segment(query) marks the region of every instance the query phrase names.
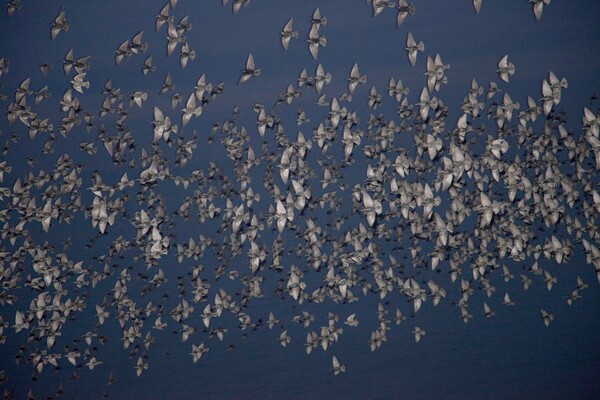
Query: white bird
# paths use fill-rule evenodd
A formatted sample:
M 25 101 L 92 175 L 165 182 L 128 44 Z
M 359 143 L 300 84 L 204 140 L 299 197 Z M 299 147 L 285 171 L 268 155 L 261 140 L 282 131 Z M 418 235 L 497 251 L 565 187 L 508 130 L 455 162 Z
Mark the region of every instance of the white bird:
M 269 329 L 273 329 L 273 327 L 279 323 L 279 321 L 271 311 L 269 314 L 269 317 L 267 322 Z
M 140 357 L 139 357 L 134 368 L 138 377 L 143 373 L 143 371 L 148 369 L 149 365 L 145 358 L 142 356 Z
M 261 68 L 256 68 L 255 65 L 254 59 L 252 54 L 250 53 L 248 56 L 245 67 L 242 71 L 242 75 L 239 79 L 238 84 L 241 84 L 249 80 L 250 78 L 259 76 L 261 72 Z
M 544 79 L 542 83 L 542 93 L 543 97 L 539 100 L 543 102 L 542 110 L 547 118 L 552 109 L 552 107 L 560 102 L 560 91 L 553 90 L 548 81 Z
M 550 323 L 554 320 L 554 315 L 550 313 L 543 309 L 540 310 L 542 317 L 542 318 L 546 327 L 548 327 Z
M 174 21 L 173 20 L 173 16 L 169 15 L 170 7 L 171 6 L 167 3 L 161 10 L 159 14 L 156 16 L 155 29 L 157 31 L 159 31 L 165 23 Z
M 129 39 L 127 39 L 119 45 L 119 46 L 115 52 L 115 64 L 119 66 L 123 59 L 124 58 L 130 58 L 133 53 L 132 52 L 130 48 L 130 44 Z
M 97 360 L 96 357 L 92 357 L 86 364 L 90 370 L 92 370 L 97 366 L 103 363 L 103 362 Z
M 325 36 L 319 35 L 319 24 L 313 24 L 309 32 L 309 36 L 307 41 L 309 48 L 310 53 L 314 60 L 316 60 L 318 55 L 319 46 L 324 47 L 328 44 Z
M 186 103 L 186 107 L 182 109 L 182 126 L 186 126 L 189 122 L 192 117 L 199 117 L 202 113 L 203 110 L 201 106 L 196 106 L 196 98 L 195 93 L 191 93 Z
M 344 323 L 349 326 L 354 327 L 358 326 L 358 322 L 359 323 L 355 313 L 354 313 L 350 315 L 349 315 Z
M 144 101 L 148 100 L 148 95 L 146 92 L 140 91 L 136 91 L 130 95 L 130 107 L 133 107 L 134 104 L 141 108 Z
M 426 335 L 426 331 L 417 326 L 415 326 L 414 330 L 413 328 L 413 333 L 415 337 L 415 342 L 418 343 L 421 339 L 422 337 Z
M 52 40 L 56 39 L 61 30 L 65 33 L 69 28 L 69 24 L 66 19 L 65 16 L 65 11 L 63 6 L 60 11 L 58 16 L 57 16 L 52 24 L 51 29 L 51 36 Z
M 413 3 L 408 4 L 406 0 L 399 0 L 398 2 L 398 6 L 396 7 L 397 11 L 397 17 L 396 19 L 397 27 L 400 27 L 406 18 L 408 14 L 413 15 L 414 15 L 415 11 L 415 7 Z
M 423 52 L 425 48 L 423 41 L 416 42 L 411 32 L 410 31 L 407 35 L 406 48 L 408 55 L 409 60 L 412 66 L 415 66 L 417 59 L 417 55 L 418 51 Z
M 281 33 L 281 43 L 284 49 L 284 50 L 288 50 L 289 44 L 292 38 L 298 39 L 298 31 L 293 30 L 293 18 L 291 18 L 285 25 Z
M 508 292 L 506 292 L 503 299 L 503 303 L 504 305 L 508 305 L 510 306 L 515 304 L 510 298 Z
M 192 360 L 194 364 L 201 359 L 202 355 L 210 350 L 209 349 L 203 342 L 201 344 L 197 346 L 192 344 L 192 352 L 189 354 L 192 356 Z
M 323 68 L 321 64 L 320 63 L 317 67 L 315 74 L 314 80 L 313 80 L 315 88 L 318 94 L 320 95 L 323 88 L 325 84 L 329 84 L 331 81 L 332 77 L 330 73 L 328 72 L 326 73 Z
M 551 1 L 552 0 L 529 0 L 529 2 L 533 4 L 533 11 L 536 19 L 538 22 L 541 18 L 543 10 L 544 5 L 549 5 Z
M 234 0 L 234 2 L 232 4 L 232 11 L 235 16 L 239 10 L 243 7 L 247 6 L 250 2 L 250 0 Z
M 375 86 L 372 86 L 367 101 L 368 99 L 368 107 L 374 110 L 375 109 L 381 104 L 382 100 L 382 99 L 381 95 L 379 95 Z
M 355 63 L 352 68 L 350 72 L 350 75 L 348 79 L 348 91 L 351 96 L 354 92 L 358 84 L 365 84 L 367 79 L 367 78 L 366 74 L 361 75 L 358 68 L 358 64 Z
M 291 341 L 291 337 L 287 334 L 287 330 L 284 330 L 280 335 L 278 340 L 283 347 L 287 347 L 287 343 L 288 345 Z
M 488 318 L 496 314 L 495 313 L 493 310 L 492 311 L 488 304 L 484 302 L 483 304 L 484 310 L 484 316 L 488 317 Z
M 144 63 L 141 68 L 142 68 L 142 72 L 145 76 L 146 75 L 152 72 L 156 71 L 157 67 L 156 66 L 152 64 L 152 56 L 148 56 L 144 62 Z
M 447 78 L 443 72 L 451 66 L 443 63 L 438 53 L 435 57 L 433 60 L 429 55 L 427 58 L 427 71 L 425 74 L 427 77 L 428 90 L 430 92 L 434 90 L 439 91 L 441 84 L 447 83 Z
M 364 207 L 362 211 L 366 214 L 369 226 L 373 226 L 375 222 L 377 215 L 380 215 L 383 211 L 381 202 L 372 198 L 367 192 L 363 190 L 361 194 L 362 195 L 363 203 Z
M 310 19 L 311 24 L 319 26 L 319 27 L 324 26 L 327 24 L 327 18 L 320 15 L 320 11 L 317 7 L 313 13 L 311 20 Z
M 160 94 L 163 94 L 169 91 L 173 91 L 175 89 L 175 85 L 172 82 L 172 78 L 170 73 L 168 73 L 165 77 L 164 81 L 161 86 Z
M 89 89 L 90 85 L 90 81 L 85 81 L 86 73 L 84 72 L 76 75 L 70 82 L 75 90 L 79 92 L 79 93 L 83 93 L 83 88 Z
M 180 53 L 180 62 L 181 68 L 185 68 L 187 65 L 189 61 L 193 61 L 194 60 L 196 55 L 195 50 L 191 50 L 187 42 L 186 42 L 182 45 Z
M 508 55 L 504 55 L 501 59 L 498 64 L 498 70 L 496 71 L 501 79 L 506 82 L 508 83 L 509 81 L 509 77 L 515 74 L 515 65 L 512 63 L 508 61 Z
M 334 373 L 334 375 L 338 375 L 340 373 L 346 372 L 346 369 L 345 365 L 340 364 L 340 363 L 336 356 L 334 355 L 333 354 L 332 361 L 332 369 Z
M 141 31 L 138 33 L 132 38 L 130 47 L 129 47 L 132 53 L 137 54 L 140 52 L 144 53 L 146 52 L 148 47 L 148 43 L 142 41 L 144 31 Z

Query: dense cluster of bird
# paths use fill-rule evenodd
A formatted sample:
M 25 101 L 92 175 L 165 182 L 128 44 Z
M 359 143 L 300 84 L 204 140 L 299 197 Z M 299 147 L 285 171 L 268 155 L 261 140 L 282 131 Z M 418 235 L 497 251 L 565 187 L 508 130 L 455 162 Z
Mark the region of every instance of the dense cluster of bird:
M 359 325 L 359 316 L 347 305 L 365 296 L 378 297 L 377 325 L 365 342 L 375 352 L 387 339 L 388 330 L 417 314 L 427 302 L 435 306 L 448 296 L 457 305 L 457 316 L 467 323 L 476 315 L 494 316 L 488 301 L 469 302 L 477 290 L 512 307 L 508 283 L 517 276 L 525 291 L 536 281 L 551 289 L 558 284 L 552 264 L 568 264 L 574 252 L 581 251 L 600 281 L 600 199 L 595 172 L 600 168 L 600 113 L 585 107 L 580 130 L 567 127 L 565 115 L 556 108 L 568 81 L 550 72 L 539 93 L 528 97 L 523 107 L 494 81 L 485 87 L 473 80 L 456 119 L 437 94 L 448 80 L 440 54 L 426 56 L 424 84 L 416 101 L 409 101 L 409 88 L 392 76 L 386 89 L 373 86 L 362 99 L 357 95 L 368 80 L 356 64 L 348 66 L 347 94 L 326 98 L 325 87 L 334 79 L 320 63 L 312 76 L 306 67 L 270 106 L 255 103 L 256 126 L 241 125 L 237 106 L 228 120 L 213 123 L 212 132 L 183 132 L 199 118 L 209 118 L 211 102 L 225 93 L 225 83 L 210 83 L 203 73 L 186 95 L 172 94 L 172 111 L 159 108 L 146 90 L 126 95 L 108 79 L 104 85 L 100 110 L 84 109 L 79 101 L 96 82 L 89 83 L 90 56 L 77 57 L 71 49 L 62 60 L 68 88 L 59 97 L 60 118 L 56 119 L 39 114 L 35 107 L 51 98 L 48 87 L 30 90 L 31 78 L 24 79 L 6 102 L 6 119 L 15 133 L 6 139 L 2 151 L 5 156 L 18 146 L 41 146 L 46 157 L 53 157 L 54 166 L 44 170 L 27 154 L 28 171 L 19 171 L 6 161 L 0 162 L 1 245 L 0 252 L 0 343 L 11 340 L 23 343 L 14 361 L 31 363 L 34 378 L 48 369 L 92 370 L 103 362 L 96 350 L 109 339 L 103 334 L 104 325 L 116 320 L 137 376 L 153 365 L 147 353 L 159 331 L 170 329 L 189 345 L 191 363 L 198 363 L 215 340 L 227 340 L 233 320 L 241 331 L 278 328 L 277 339 L 284 348 L 292 341 L 290 321 L 306 329 L 305 352 L 332 347 L 346 331 Z M 157 13 L 155 30 L 167 29 L 167 57 L 179 52 L 181 69 L 196 58 L 185 36 L 192 27 L 188 15 L 175 22 L 177 0 L 171 0 Z M 113 58 L 117 66 L 137 54 L 146 57 L 140 70 L 145 76 L 157 70 L 143 31 L 117 45 Z M 110 163 L 112 168 L 91 170 L 73 154 L 55 155 L 55 144 L 74 140 L 72 132 L 82 129 L 96 133 L 95 139 L 78 142 L 80 151 Z M 314 120 L 299 107 L 294 121 L 282 119 L 278 111 L 315 89 L 326 117 Z M 310 28 L 305 45 L 315 61 L 327 43 L 323 33 L 328 21 L 317 8 L 310 17 Z M 264 296 L 300 309 L 292 321 L 278 320 L 274 312 L 262 316 L 250 306 Z M 135 107 L 153 108 L 152 133 L 130 131 L 127 116 Z M 406 1 L 371 0 L 373 16 L 387 8 L 396 9 L 398 27 L 416 8 Z M 374 111 L 385 99 L 396 103 L 397 114 L 360 117 L 350 106 L 363 100 Z M 217 148 L 219 141 L 228 158 L 227 163 L 194 160 L 200 141 Z M 329 312 L 320 326 L 313 328 L 319 318 L 302 307 L 307 303 L 339 304 L 348 316 Z M 416 67 L 426 46 L 407 31 L 406 48 L 409 64 Z M 237 83 L 261 78 L 260 60 L 249 54 Z M 49 24 L 51 40 L 68 33 L 68 6 Z M 298 34 L 291 19 L 282 22 L 281 43 L 284 50 L 297 45 Z M 515 74 L 516 66 L 500 53 L 496 72 L 503 86 Z M 91 322 L 82 337 L 67 337 L 63 328 L 75 321 Z M 588 286 L 582 278 L 573 276 L 568 305 L 577 300 Z M 173 71 L 168 72 L 158 93 L 174 93 Z M 531 0 L 536 20 L 550 0 Z M 336 376 L 347 369 L 334 354 L 331 369 Z M 10 59 L 0 58 L 0 79 L 9 73 Z M 424 339 L 426 330 L 414 324 L 412 330 L 416 343 Z M 541 322 L 549 326 L 555 315 L 541 308 Z M 9 16 L 19 12 L 21 0 L 8 3 Z M 234 15 L 250 0 L 233 0 Z M 70 245 L 83 240 L 88 255 Z M 40 62 L 40 69 L 45 77 L 52 65 Z M 479 14 L 482 0 L 472 1 Z M 11 380 L 2 369 L 1 382 Z

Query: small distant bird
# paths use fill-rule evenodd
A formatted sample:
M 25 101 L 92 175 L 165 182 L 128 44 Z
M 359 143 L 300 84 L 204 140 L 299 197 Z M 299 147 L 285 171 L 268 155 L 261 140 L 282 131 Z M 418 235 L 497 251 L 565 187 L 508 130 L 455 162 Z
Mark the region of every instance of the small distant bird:
M 131 42 L 130 49 L 134 54 L 138 54 L 138 52 L 140 52 L 144 53 L 147 51 L 148 45 L 147 43 L 142 41 L 144 31 L 140 31 L 132 38 Z
M 550 313 L 543 309 L 540 310 L 545 326 L 548 327 L 550 323 L 554 320 L 554 315 Z
M 543 10 L 544 5 L 549 5 L 551 1 L 552 0 L 529 0 L 529 2 L 533 4 L 533 11 L 536 19 L 538 22 L 541 18 Z
M 8 59 L 3 57 L 4 58 L 0 58 L 0 77 L 7 74 L 9 70 L 9 65 L 10 63 Z
M 182 126 L 185 127 L 192 117 L 199 117 L 203 111 L 201 106 L 196 106 L 196 98 L 195 93 L 191 93 L 187 101 L 186 106 L 182 111 L 183 112 L 182 121 Z
M 166 4 L 161 10 L 159 14 L 156 16 L 155 29 L 157 31 L 159 31 L 165 23 L 174 21 L 173 20 L 173 16 L 169 15 L 169 12 L 170 8 L 169 4 Z
M 245 68 L 241 71 L 243 73 L 242 74 L 237 84 L 241 84 L 247 81 L 252 77 L 257 77 L 259 76 L 261 72 L 260 68 L 256 68 L 255 65 L 254 59 L 252 54 L 250 52 L 247 59 Z
M 141 66 L 142 72 L 145 76 L 146 75 L 152 72 L 156 71 L 157 67 L 156 66 L 152 64 L 152 56 L 148 56 L 145 61 L 142 67 Z
M 423 52 L 425 48 L 423 41 L 416 42 L 411 32 L 407 34 L 406 49 L 408 53 L 408 57 L 410 62 L 412 66 L 415 66 L 417 59 L 417 51 Z
M 513 305 L 515 304 L 511 299 L 508 293 L 505 293 L 503 303 L 505 305 Z
M 130 107 L 131 107 L 135 104 L 139 107 L 141 108 L 144 101 L 146 101 L 149 95 L 145 92 L 140 91 L 136 91 L 130 95 Z
M 41 63 L 40 62 L 39 67 L 41 71 L 44 75 L 44 76 L 48 76 L 47 75 L 49 71 L 52 67 L 52 64 L 46 63 Z
M 309 50 L 313 59 L 317 60 L 319 46 L 324 47 L 328 44 L 327 43 L 325 36 L 319 35 L 319 24 L 313 24 L 309 33 L 309 37 L 307 41 L 309 45 Z
M 12 0 L 8 3 L 7 8 L 7 12 L 9 17 L 13 16 L 15 12 L 20 10 L 21 6 L 21 0 Z
M 332 369 L 334 373 L 334 375 L 338 375 L 338 374 L 346 371 L 346 369 L 345 365 L 340 364 L 340 363 L 336 356 L 334 355 L 332 358 Z
M 290 40 L 293 38 L 297 39 L 298 37 L 298 31 L 294 31 L 293 28 L 293 18 L 291 18 L 285 25 L 282 32 L 281 33 L 281 42 L 284 49 L 285 50 L 287 50 L 289 46 Z
M 90 81 L 85 81 L 86 73 L 80 73 L 75 76 L 70 82 L 75 90 L 81 93 L 83 93 L 83 88 L 89 89 L 90 85 Z
M 172 91 L 175 89 L 175 85 L 172 83 L 172 79 L 170 73 L 167 73 L 167 74 L 163 83 L 161 86 L 161 89 L 159 93 L 162 94 L 166 93 L 168 91 Z
M 115 52 L 115 64 L 119 66 L 123 59 L 124 58 L 130 58 L 133 53 L 132 52 L 130 48 L 130 43 L 129 39 L 127 39 L 119 45 L 118 49 Z
M 417 326 L 416 326 L 413 331 L 413 333 L 415 337 L 415 342 L 418 343 L 421 339 L 422 337 L 426 335 L 426 331 Z
M 483 304 L 484 310 L 484 316 L 488 317 L 488 318 L 496 314 L 495 313 L 493 310 L 492 311 L 488 304 L 484 302 Z
M 509 81 L 509 77 L 515 74 L 515 65 L 512 63 L 508 61 L 508 55 L 506 55 L 499 61 L 498 66 L 498 70 L 496 71 L 501 79 L 506 82 L 508 83 Z
M 287 333 L 287 329 L 280 334 L 280 336 L 278 340 L 283 347 L 285 347 L 291 342 L 291 338 Z
M 186 42 L 182 45 L 180 55 L 180 62 L 181 68 L 185 68 L 190 60 L 194 60 L 196 55 L 195 50 L 191 50 L 187 42 Z
M 314 12 L 310 21 L 313 25 L 317 25 L 318 27 L 325 26 L 326 26 L 327 22 L 327 18 L 320 15 L 320 11 L 317 7 Z
M 356 313 L 352 313 L 354 314 L 349 315 L 344 323 L 349 326 L 354 327 L 358 326 L 358 320 L 356 317 Z
M 250 0 L 234 0 L 233 4 L 232 5 L 232 11 L 234 15 L 243 7 L 247 6 L 250 2 Z
M 51 36 L 52 40 L 56 39 L 61 30 L 65 32 L 69 29 L 69 24 L 65 18 L 65 11 L 63 6 L 60 11 L 58 16 L 57 16 L 52 24 L 51 29 Z
M 355 63 L 352 68 L 350 73 L 350 77 L 348 79 L 348 91 L 351 96 L 354 92 L 358 84 L 365 84 L 367 79 L 367 75 L 360 75 L 358 67 L 359 66 Z
M 410 4 L 405 1 L 407 0 L 399 0 L 398 2 L 398 6 L 396 7 L 397 11 L 397 27 L 400 27 L 404 21 L 408 14 L 413 15 L 414 15 L 415 11 L 415 7 L 411 2 Z

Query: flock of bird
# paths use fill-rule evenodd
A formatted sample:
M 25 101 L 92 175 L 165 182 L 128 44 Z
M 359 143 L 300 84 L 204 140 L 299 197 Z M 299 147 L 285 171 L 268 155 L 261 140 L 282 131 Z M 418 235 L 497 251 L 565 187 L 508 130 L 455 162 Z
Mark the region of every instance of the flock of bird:
M 425 58 L 425 81 L 416 101 L 409 100 L 409 88 L 393 76 L 386 88 L 371 87 L 366 96 L 361 94 L 368 79 L 355 64 L 347 67 L 347 93 L 326 98 L 326 87 L 335 78 L 321 65 L 304 69 L 271 105 L 254 104 L 255 126 L 240 125 L 238 106 L 227 120 L 213 123 L 211 132 L 188 133 L 198 119 L 209 118 L 211 105 L 227 92 L 223 82 L 210 83 L 203 73 L 185 96 L 174 92 L 177 71 L 169 71 L 157 93 L 171 97 L 172 110 L 160 109 L 146 90 L 125 95 L 109 78 L 104 85 L 100 109 L 84 109 L 79 101 L 96 82 L 89 82 L 90 56 L 76 57 L 71 49 L 62 60 L 67 89 L 58 96 L 59 118 L 46 117 L 35 110 L 53 98 L 46 87 L 33 91 L 28 77 L 4 99 L 11 134 L 2 147 L 4 157 L 19 146 L 32 155 L 38 146 L 54 166 L 44 170 L 33 156 L 26 155 L 29 170 L 18 170 L 5 161 L 0 162 L 0 283 L 0 342 L 21 341 L 14 361 L 32 364 L 32 381 L 45 371 L 62 368 L 77 376 L 83 368 L 91 370 L 103 363 L 97 348 L 112 340 L 103 333 L 104 325 L 114 320 L 123 334 L 120 340 L 138 376 L 153 366 L 148 353 L 160 331 L 171 330 L 187 344 L 191 363 L 200 363 L 215 341 L 228 341 L 233 320 L 242 333 L 275 328 L 281 346 L 303 341 L 307 353 L 332 348 L 346 330 L 357 328 L 360 318 L 349 304 L 369 295 L 378 299 L 377 324 L 364 342 L 373 352 L 382 346 L 392 325 L 411 324 L 415 342 L 425 340 L 426 330 L 410 321 L 426 305 L 452 301 L 465 324 L 476 316 L 493 317 L 492 298 L 500 297 L 504 305 L 513 307 L 508 285 L 516 276 L 523 291 L 537 282 L 552 290 L 558 283 L 553 264 L 568 264 L 575 252 L 581 251 L 600 281 L 600 199 L 595 172 L 600 168 L 600 113 L 590 107 L 583 110 L 582 129 L 568 128 L 565 115 L 557 109 L 568 81 L 549 72 L 539 92 L 527 97 L 523 106 L 507 93 L 509 80 L 518 70 L 507 55 L 500 54 L 496 72 L 500 81 L 483 86 L 473 80 L 456 119 L 437 94 L 447 82 L 447 66 L 438 54 Z M 181 69 L 191 66 L 196 55 L 185 35 L 193 28 L 188 15 L 175 22 L 177 0 L 171 0 L 156 15 L 155 30 L 166 30 L 166 56 L 179 55 Z M 144 42 L 144 31 L 114 47 L 115 68 L 135 55 L 143 55 L 142 75 L 156 73 L 157 46 Z M 316 61 L 326 46 L 327 19 L 317 8 L 310 17 L 310 29 L 304 45 Z M 313 89 L 326 116 L 317 120 L 298 107 L 295 120 L 284 120 L 279 112 Z M 289 321 L 253 311 L 252 304 L 264 297 L 290 305 L 298 314 Z M 374 17 L 386 9 L 396 9 L 398 27 L 416 10 L 408 1 L 370 0 Z M 128 114 L 133 107 L 153 109 L 148 133 L 128 129 Z M 362 101 L 375 111 L 388 94 L 397 114 L 360 116 L 351 106 Z M 282 21 L 281 52 L 301 44 L 293 19 Z M 406 32 L 406 51 L 409 64 L 417 69 L 426 45 Z M 52 41 L 68 34 L 68 6 L 48 23 Z M 259 60 L 249 54 L 236 83 L 262 78 Z M 83 154 L 55 154 L 55 145 L 74 140 L 77 131 L 88 131 L 87 140 L 77 143 Z M 347 315 L 329 312 L 323 321 L 303 308 L 307 303 L 337 304 Z M 227 156 L 227 163 L 199 160 L 195 154 L 220 145 Z M 568 305 L 580 298 L 588 284 L 579 276 L 572 278 Z M 64 326 L 91 322 L 83 336 L 68 337 Z M 537 20 L 551 0 L 530 0 Z M 100 169 L 91 169 L 78 160 L 84 155 L 102 160 Z M 11 398 L 10 378 L 2 368 L 0 376 L 5 398 Z M 290 336 L 290 321 L 303 325 L 307 338 Z M 554 317 L 552 310 L 540 309 L 540 323 L 550 325 Z M 347 369 L 333 354 L 331 369 L 336 376 Z M 0 57 L 0 79 L 10 73 L 10 60 Z M 21 0 L 9 1 L 10 16 L 21 12 Z M 233 13 L 250 4 L 250 0 L 233 0 Z M 40 59 L 39 69 L 45 77 L 54 66 Z M 483 1 L 473 0 L 474 9 L 479 14 Z M 85 242 L 85 253 L 71 244 Z

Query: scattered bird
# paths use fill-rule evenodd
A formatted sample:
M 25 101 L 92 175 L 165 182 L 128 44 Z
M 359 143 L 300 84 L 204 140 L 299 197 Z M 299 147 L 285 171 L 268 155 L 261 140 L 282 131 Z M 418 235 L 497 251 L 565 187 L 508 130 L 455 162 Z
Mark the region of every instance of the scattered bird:
M 320 24 L 314 23 L 311 27 L 308 38 L 307 42 L 309 46 L 309 51 L 313 59 L 316 60 L 318 55 L 319 47 L 324 47 L 328 44 L 325 36 L 319 34 L 319 30 Z
M 403 23 L 408 15 L 414 15 L 415 11 L 415 7 L 413 3 L 408 3 L 407 0 L 398 0 L 398 6 L 396 7 L 397 11 L 397 16 L 396 21 L 397 27 L 400 27 Z
M 45 76 L 47 76 L 48 73 L 52 67 L 52 64 L 46 63 L 41 63 L 40 62 L 39 67 L 41 71 L 44 75 Z
M 180 55 L 180 64 L 182 69 L 186 67 L 189 61 L 191 61 L 195 59 L 196 55 L 195 50 L 191 50 L 187 42 L 186 42 L 182 45 Z
M 365 84 L 367 79 L 366 74 L 361 75 L 358 68 L 358 64 L 355 63 L 352 68 L 350 73 L 350 77 L 348 79 L 348 91 L 350 95 L 352 95 L 356 89 L 356 88 L 360 83 L 361 85 Z
M 56 39 L 58 35 L 61 31 L 66 32 L 67 32 L 69 28 L 69 24 L 65 17 L 66 14 L 63 6 L 60 11 L 58 16 L 57 16 L 52 24 L 51 29 L 51 36 L 52 40 Z
M 515 68 L 514 64 L 508 61 L 508 55 L 504 55 L 501 59 L 498 64 L 498 70 L 496 71 L 501 79 L 505 82 L 509 83 L 509 79 L 515 72 Z
M 542 316 L 543 322 L 547 328 L 554 319 L 554 315 L 550 313 L 543 309 L 540 310 Z
M 192 117 L 196 117 L 196 118 L 200 116 L 202 112 L 202 106 L 196 106 L 196 97 L 195 93 L 191 93 L 186 103 L 186 107 L 182 110 L 183 114 L 182 119 L 182 126 L 185 127 L 189 122 Z
M 346 372 L 346 368 L 345 365 L 340 364 L 340 363 L 335 355 L 332 358 L 332 369 L 334 373 L 334 375 L 338 375 L 338 374 Z
M 426 331 L 417 326 L 414 327 L 413 333 L 415 337 L 415 342 L 418 343 L 421 339 L 422 337 L 426 335 Z
M 327 18 L 323 16 L 324 17 L 321 16 L 319 8 L 316 8 L 313 13 L 310 21 L 312 25 L 316 25 L 319 27 L 323 26 L 323 27 L 327 25 Z
M 253 77 L 257 77 L 259 76 L 261 72 L 260 68 L 256 68 L 255 65 L 254 59 L 252 54 L 250 53 L 248 56 L 245 67 L 242 71 L 242 74 L 238 81 L 238 85 L 244 83 Z
M 294 31 L 293 28 L 293 18 L 291 18 L 285 25 L 281 33 L 281 42 L 284 49 L 284 50 L 288 50 L 289 44 L 292 38 L 298 39 L 298 31 Z
M 406 52 L 407 50 L 409 60 L 412 66 L 415 66 L 417 59 L 417 55 L 418 51 L 423 52 L 425 49 L 424 45 L 422 41 L 416 42 L 411 32 L 407 33 L 406 48 Z
M 545 5 L 549 5 L 551 1 L 552 0 L 529 0 L 529 2 L 533 4 L 533 8 L 534 16 L 538 22 L 541 18 L 544 6 Z

